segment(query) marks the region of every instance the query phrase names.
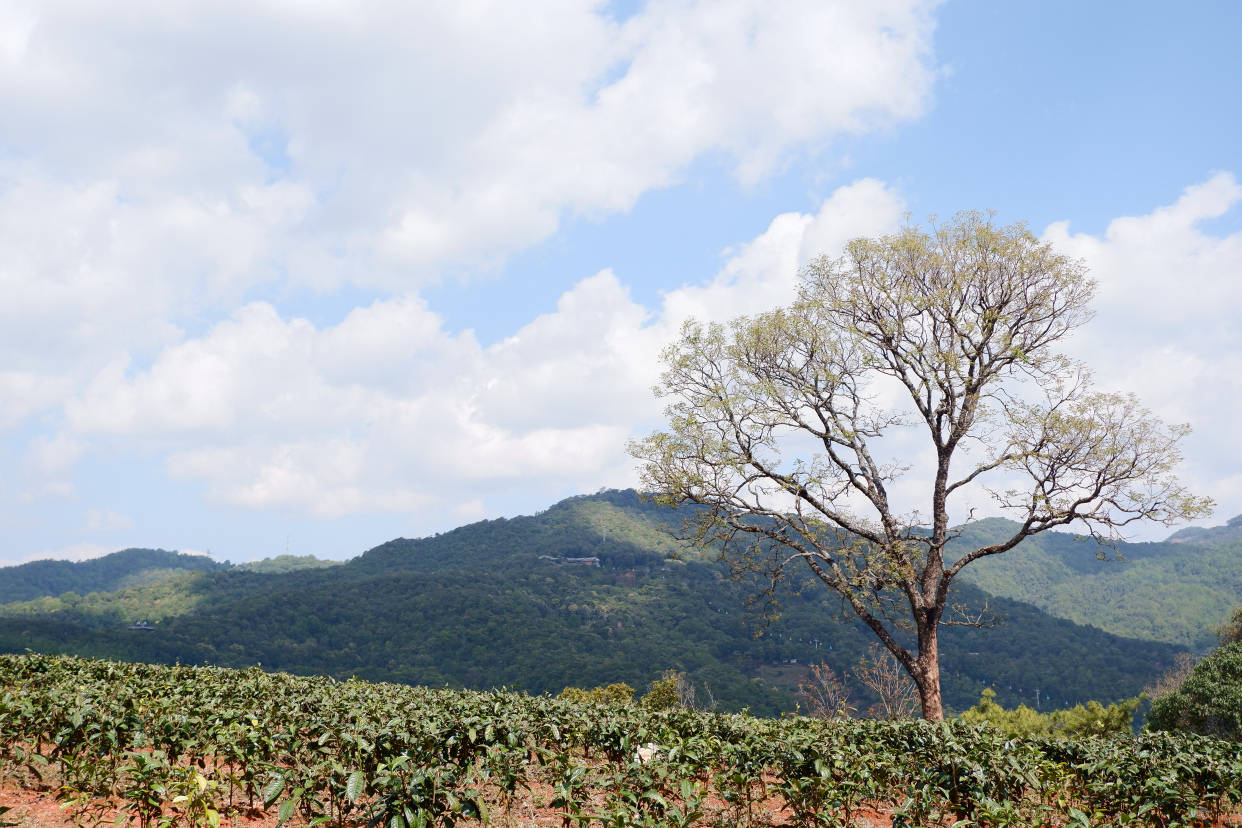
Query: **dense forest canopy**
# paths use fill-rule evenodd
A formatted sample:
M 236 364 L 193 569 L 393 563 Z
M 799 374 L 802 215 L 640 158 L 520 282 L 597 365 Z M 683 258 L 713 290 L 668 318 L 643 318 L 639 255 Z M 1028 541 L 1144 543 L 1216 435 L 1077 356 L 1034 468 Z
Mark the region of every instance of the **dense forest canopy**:
M 767 715 L 793 709 L 809 662 L 825 662 L 844 674 L 867 652 L 867 638 L 822 595 L 792 587 L 781 595 L 780 617 L 767 626 L 746 607 L 753 585 L 732 581 L 724 567 L 700 550 L 686 549 L 665 531 L 682 516 L 645 501 L 632 491 L 607 491 L 565 500 L 536 515 L 483 521 L 424 539 L 395 539 L 338 566 L 270 573 L 223 566 L 105 592 L 75 593 L 0 605 L 0 648 L 17 653 L 29 649 L 153 661 L 247 666 L 455 687 L 485 688 L 505 686 L 541 693 L 624 682 L 641 689 L 666 669 L 684 670 L 700 690 L 708 687 L 723 710 L 747 707 Z M 976 607 L 987 600 L 1003 621 L 995 630 L 947 629 L 953 652 L 945 664 L 945 696 L 956 711 L 973 706 L 986 686 L 1006 705 L 1034 704 L 1038 688 L 1042 707 L 1129 698 L 1171 665 L 1180 647 L 1057 618 L 1026 601 L 989 595 L 963 582 L 961 599 Z M 1182 543 L 1121 545 L 1124 561 L 1100 563 L 1091 541 L 1065 539 L 1060 555 L 1104 577 L 1122 578 L 1145 561 L 1192 561 L 1210 551 Z M 153 620 L 155 632 L 130 631 L 128 625 L 143 618 Z M 1223 612 L 1200 621 L 1208 629 L 1226 620 Z M 564 561 L 597 557 L 599 566 Z M 990 521 L 980 521 L 979 531 L 997 530 Z

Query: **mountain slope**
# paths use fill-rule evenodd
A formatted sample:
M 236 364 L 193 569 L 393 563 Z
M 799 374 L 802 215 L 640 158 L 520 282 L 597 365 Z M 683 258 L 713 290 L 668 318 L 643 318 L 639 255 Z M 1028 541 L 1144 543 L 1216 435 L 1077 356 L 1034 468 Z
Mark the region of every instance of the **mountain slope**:
M 45 596 L 57 596 L 70 592 L 84 595 L 93 592 L 109 592 L 129 586 L 155 582 L 171 575 L 194 571 L 213 571 L 225 566 L 205 556 L 187 554 L 158 549 L 131 548 L 93 559 L 79 562 L 44 560 L 0 569 L 0 604 L 29 600 Z
M 765 630 L 746 614 L 746 599 L 755 586 L 729 581 L 721 565 L 673 540 L 662 528 L 678 516 L 642 502 L 631 492 L 608 492 L 564 501 L 537 515 L 476 523 L 432 538 L 390 541 L 340 566 L 272 575 L 231 569 L 192 575 L 158 584 L 171 611 L 157 616 L 156 631 L 128 631 L 117 608 L 135 612 L 161 595 L 155 586 L 43 611 L 0 606 L 0 649 L 31 649 L 156 661 L 266 667 L 297 672 L 471 687 L 505 686 L 537 692 L 623 681 L 642 688 L 667 667 L 684 670 L 728 710 L 745 706 L 769 714 L 794 708 L 793 689 L 805 678 L 807 661 L 822 659 L 839 671 L 852 667 L 873 639 L 818 588 L 782 594 L 781 617 Z M 990 602 L 1008 622 L 993 630 L 945 628 L 943 649 L 944 691 L 949 706 L 961 709 L 975 702 L 984 686 L 993 686 L 1004 702 L 1034 701 L 1034 690 L 1058 704 L 1130 696 L 1173 661 L 1174 646 L 1119 637 L 1048 616 L 1030 605 L 1001 598 Z M 978 607 L 990 598 L 965 584 L 954 599 Z
M 1203 653 L 1215 644 L 1214 627 L 1225 622 L 1242 600 L 1242 515 L 1225 526 L 1181 531 L 1162 543 L 1119 543 L 1115 550 L 1101 546 L 1092 539 L 1060 532 L 1049 532 L 1030 538 L 1008 553 L 976 562 L 963 571 L 963 578 L 992 594 L 1027 601 L 1058 617 L 1094 626 L 1116 634 L 1164 642 Z M 1018 525 L 994 518 L 968 524 L 955 547 L 960 550 L 985 545 L 1011 535 Z M 1097 558 L 1102 552 L 1109 560 Z

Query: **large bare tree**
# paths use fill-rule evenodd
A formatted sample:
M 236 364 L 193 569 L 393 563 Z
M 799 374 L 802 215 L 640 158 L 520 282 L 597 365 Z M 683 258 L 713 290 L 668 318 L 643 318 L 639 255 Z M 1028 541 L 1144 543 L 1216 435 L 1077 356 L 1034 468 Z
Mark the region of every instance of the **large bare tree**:
M 908 672 L 918 689 L 923 717 L 942 719 L 938 629 L 954 620 L 948 601 L 953 580 L 973 561 L 1006 552 L 1034 534 L 1071 523 L 1110 543 L 1132 522 L 1147 520 L 1168 524 L 1208 513 L 1212 501 L 1190 494 L 1173 474 L 1187 427 L 1162 423 L 1131 395 L 1093 391 L 1086 368 L 1055 349 L 1068 333 L 1089 320 L 1093 286 L 1082 264 L 1061 255 L 1021 225 L 998 226 L 981 213 L 963 213 L 947 223 L 908 227 L 889 237 L 853 240 L 841 259 L 818 258 L 802 271 L 798 300 L 788 307 L 722 324 L 689 323 L 662 356 L 665 370 L 656 391 L 667 400 L 668 429 L 631 444 L 645 487 L 670 504 L 700 504 L 688 534 L 704 544 L 720 544 L 733 565 L 743 569 L 766 555 L 773 579 L 800 560 L 853 610 Z M 974 513 L 956 503 L 989 497 L 1018 523 L 1012 537 L 947 558 L 946 545 L 957 536 L 950 519 L 968 520 Z M 923 434 L 928 478 L 917 508 L 893 503 L 894 482 L 913 465 L 888 456 L 909 449 L 910 432 Z

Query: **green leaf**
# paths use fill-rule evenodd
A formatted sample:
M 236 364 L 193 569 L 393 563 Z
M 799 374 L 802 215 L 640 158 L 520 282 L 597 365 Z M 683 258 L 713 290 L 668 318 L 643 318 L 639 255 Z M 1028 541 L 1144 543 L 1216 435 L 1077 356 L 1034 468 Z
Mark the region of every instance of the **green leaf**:
M 361 770 L 355 770 L 349 777 L 346 784 L 346 796 L 350 802 L 357 802 L 361 796 L 365 789 L 365 776 Z
M 285 777 L 277 775 L 263 789 L 261 793 L 263 801 L 265 807 L 270 807 L 279 797 L 283 791 L 285 786 Z

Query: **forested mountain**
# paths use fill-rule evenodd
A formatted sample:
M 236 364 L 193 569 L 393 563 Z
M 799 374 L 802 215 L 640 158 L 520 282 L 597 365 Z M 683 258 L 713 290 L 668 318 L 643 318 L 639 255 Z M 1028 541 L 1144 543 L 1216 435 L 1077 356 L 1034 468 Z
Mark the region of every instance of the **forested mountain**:
M 1233 609 L 1242 603 L 1242 515 L 1219 527 L 1182 529 L 1163 542 L 1118 543 L 1115 549 L 1098 544 L 1092 539 L 1061 532 L 1047 532 L 1024 541 L 1019 547 L 998 557 L 978 561 L 963 571 L 963 577 L 992 594 L 1030 602 L 1055 616 L 1098 627 L 1115 634 L 1169 643 L 1203 653 L 1217 642 L 1213 629 L 1227 620 Z M 973 548 L 1011 536 L 1017 524 L 992 517 L 966 526 L 957 548 Z
M 301 555 L 282 554 L 276 556 L 237 565 L 241 569 L 253 572 L 272 574 L 285 573 L 297 570 L 322 568 L 340 565 L 340 561 L 320 559 L 312 555 Z
M 1216 546 L 1230 546 L 1236 548 L 1242 545 L 1242 514 L 1229 519 L 1225 525 L 1207 528 L 1199 527 L 1188 527 L 1180 530 L 1169 537 L 1168 541 L 1172 543 L 1189 543 L 1197 545 Z
M 86 561 L 41 560 L 0 569 L 0 604 L 74 592 L 82 595 L 93 592 L 111 591 L 131 586 L 156 582 L 172 575 L 194 571 L 214 571 L 225 566 L 205 556 L 186 554 L 159 549 L 143 549 L 131 548 Z
M 537 515 L 480 522 L 430 538 L 389 541 L 340 566 L 270 574 L 225 567 L 99 595 L 62 597 L 0 607 L 0 649 L 50 651 L 154 661 L 244 666 L 260 662 L 265 668 L 427 684 L 486 688 L 500 685 L 539 693 L 623 681 L 642 688 L 665 668 L 681 669 L 729 710 L 746 706 L 766 714 L 794 709 L 793 691 L 811 660 L 824 660 L 839 671 L 854 666 L 872 640 L 818 587 L 783 594 L 780 618 L 765 628 L 745 608 L 756 585 L 734 582 L 708 554 L 684 548 L 661 528 L 678 516 L 642 502 L 632 491 L 570 498 Z M 989 601 L 1004 623 L 992 629 L 945 628 L 943 641 L 944 692 L 950 706 L 960 710 L 974 703 L 983 687 L 992 685 L 1003 703 L 1032 702 L 1037 687 L 1045 704 L 1128 697 L 1172 663 L 1176 646 L 1118 636 L 1055 618 L 1028 604 L 1001 597 Z M 977 588 L 963 583 L 954 600 L 977 608 L 990 598 Z M 128 630 L 129 620 L 154 619 L 155 631 Z

